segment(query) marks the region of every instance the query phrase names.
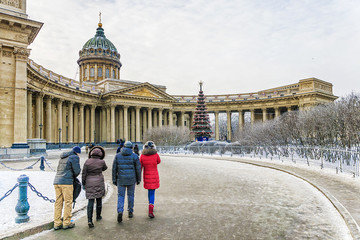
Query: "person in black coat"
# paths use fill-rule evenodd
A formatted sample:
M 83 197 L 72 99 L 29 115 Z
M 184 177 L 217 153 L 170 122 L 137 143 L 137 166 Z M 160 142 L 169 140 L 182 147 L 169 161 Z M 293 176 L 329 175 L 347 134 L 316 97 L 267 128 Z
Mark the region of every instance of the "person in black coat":
M 133 152 L 139 156 L 139 149 L 137 144 L 136 143 L 133 149 Z
M 141 180 L 141 167 L 139 159 L 137 155 L 133 153 L 132 148 L 132 144 L 130 141 L 126 141 L 120 153 L 116 154 L 113 162 L 112 171 L 112 178 L 113 184 L 118 187 L 118 196 L 117 209 L 118 215 L 117 220 L 119 223 L 122 222 L 123 211 L 124 209 L 125 191 L 127 191 L 128 201 L 128 217 L 133 218 L 134 197 L 135 187 L 135 183 L 139 184 Z

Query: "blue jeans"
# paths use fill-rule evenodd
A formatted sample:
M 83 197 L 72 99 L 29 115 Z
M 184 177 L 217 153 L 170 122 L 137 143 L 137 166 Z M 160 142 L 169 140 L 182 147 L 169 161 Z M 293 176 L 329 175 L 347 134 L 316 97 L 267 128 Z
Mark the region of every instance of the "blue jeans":
M 117 211 L 118 213 L 122 213 L 124 209 L 125 192 L 127 188 L 128 202 L 128 210 L 129 212 L 133 212 L 134 202 L 134 196 L 135 188 L 135 184 L 131 185 L 118 185 L 118 198 Z
M 150 204 L 154 205 L 155 197 L 155 189 L 148 189 L 148 196 L 149 204 Z

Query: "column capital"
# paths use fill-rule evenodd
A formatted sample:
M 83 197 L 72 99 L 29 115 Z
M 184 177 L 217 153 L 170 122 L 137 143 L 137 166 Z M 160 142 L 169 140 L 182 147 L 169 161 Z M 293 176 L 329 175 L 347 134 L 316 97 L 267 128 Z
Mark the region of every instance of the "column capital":
M 136 111 L 137 110 L 140 110 L 141 108 L 141 106 L 135 106 Z
M 59 98 L 57 98 L 56 101 L 58 104 L 63 103 L 64 100 Z
M 47 100 L 51 100 L 55 98 L 54 97 L 50 95 L 46 95 L 43 97 Z

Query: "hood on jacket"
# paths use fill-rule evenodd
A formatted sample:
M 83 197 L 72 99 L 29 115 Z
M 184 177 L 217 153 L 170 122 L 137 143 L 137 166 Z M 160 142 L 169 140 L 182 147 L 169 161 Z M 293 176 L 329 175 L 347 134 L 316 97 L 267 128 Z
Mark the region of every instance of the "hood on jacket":
M 105 150 L 100 146 L 96 146 L 92 148 L 91 149 L 89 153 L 89 158 L 94 157 L 92 156 L 102 159 L 106 158 L 105 157 Z
M 142 154 L 145 155 L 152 155 L 157 153 L 157 150 L 155 149 L 150 149 L 152 148 L 148 149 L 143 149 Z
M 60 156 L 61 159 L 66 158 L 72 155 L 76 155 L 76 153 L 72 150 L 68 152 L 63 152 Z
M 124 146 L 121 150 L 121 154 L 124 156 L 128 156 L 132 154 L 133 152 L 131 148 L 126 148 Z

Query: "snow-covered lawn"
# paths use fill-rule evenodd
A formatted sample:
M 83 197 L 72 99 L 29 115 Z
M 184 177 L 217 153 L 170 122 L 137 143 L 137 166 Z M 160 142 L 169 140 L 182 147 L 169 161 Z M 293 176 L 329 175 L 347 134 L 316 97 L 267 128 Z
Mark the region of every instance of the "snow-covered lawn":
M 52 221 L 53 219 L 53 214 L 54 204 L 44 200 L 36 195 L 29 187 L 28 189 L 28 200 L 30 207 L 28 214 L 30 218 L 29 222 L 18 224 L 14 222 L 17 215 L 15 208 L 18 198 L 19 192 L 19 188 L 16 188 L 11 195 L 7 197 L 0 202 L 0 238 L 7 236 L 14 233 L 23 231 Z M 29 181 L 36 189 L 38 191 L 50 199 L 55 199 L 55 191 L 53 185 L 53 183 L 55 172 L 31 171 L 0 171 L 0 198 L 17 183 L 17 178 L 22 174 L 29 176 Z M 81 191 L 76 203 L 74 211 L 78 210 L 87 205 L 87 201 L 85 197 L 85 192 Z

